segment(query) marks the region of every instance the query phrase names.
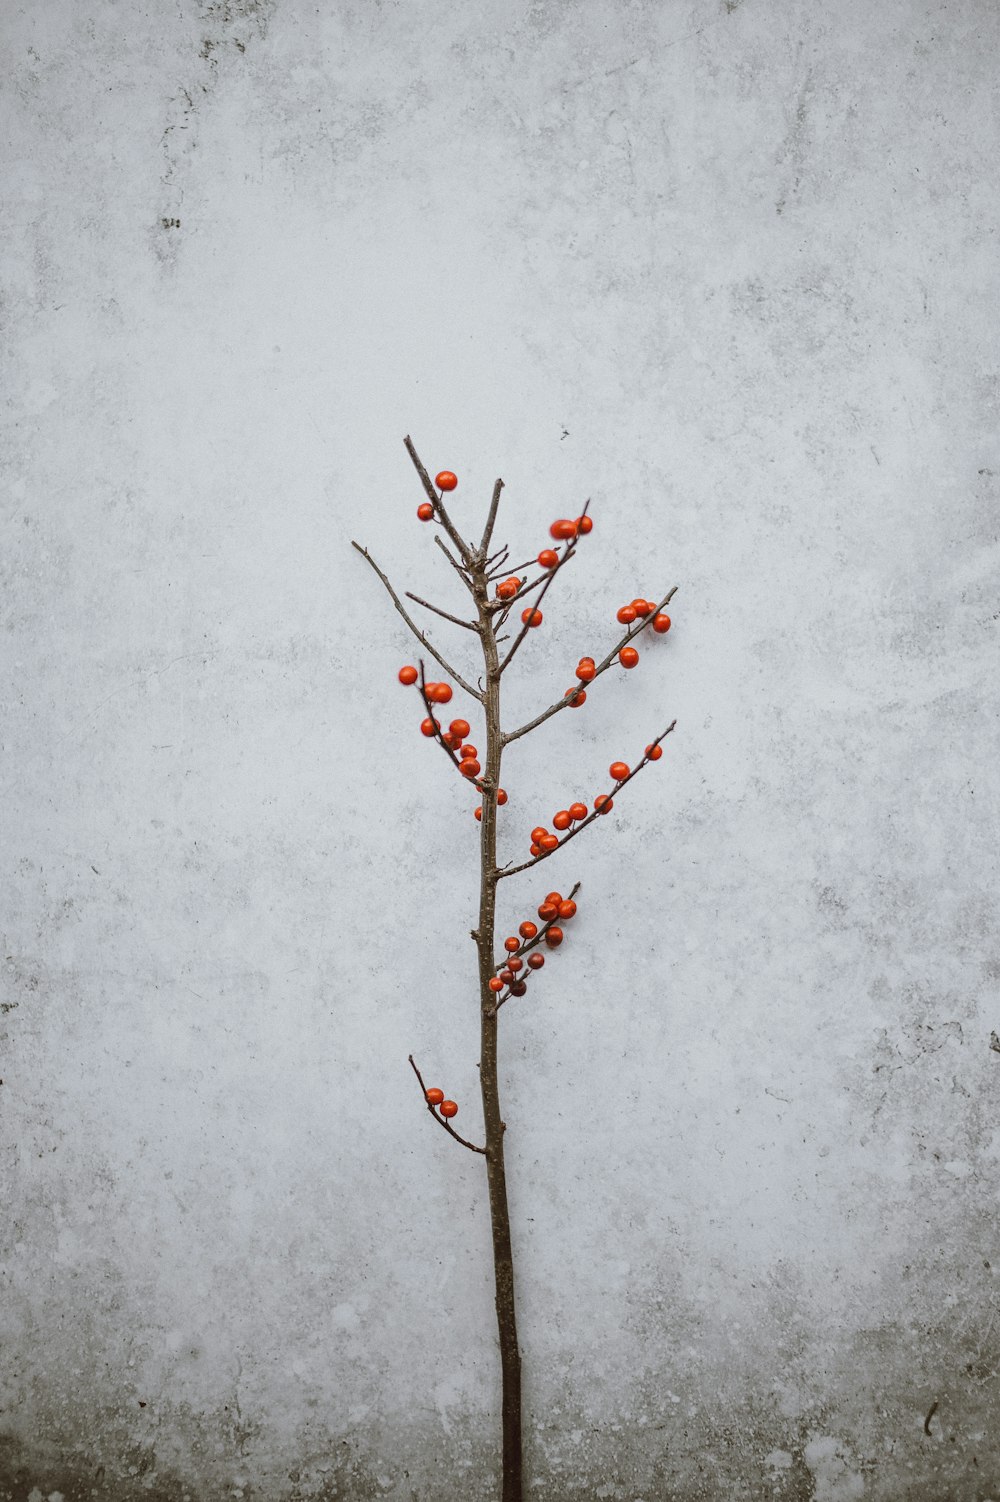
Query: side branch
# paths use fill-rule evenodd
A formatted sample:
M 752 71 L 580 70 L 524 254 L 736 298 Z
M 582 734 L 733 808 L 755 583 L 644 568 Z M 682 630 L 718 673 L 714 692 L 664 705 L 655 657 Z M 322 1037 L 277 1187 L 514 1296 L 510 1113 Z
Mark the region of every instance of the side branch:
M 366 548 L 352 540 L 352 545 L 371 566 L 382 582 L 398 610 L 414 635 L 430 654 L 452 677 L 456 683 L 475 699 L 482 703 L 484 698 L 480 691 L 473 687 L 450 665 L 412 620 L 387 577 L 378 566 Z
M 652 622 L 656 614 L 663 610 L 678 590 L 676 584 L 649 615 L 642 619 L 641 623 L 631 627 L 595 669 L 594 678 L 587 683 L 581 683 L 580 687 L 589 689 L 596 678 L 613 666 L 621 649 L 643 632 Z M 545 710 L 532 720 L 516 730 L 503 734 L 503 745 L 507 745 L 536 728 L 553 715 L 568 707 L 572 695 L 568 694 Z
M 425 491 L 434 509 L 435 515 L 439 519 L 455 545 L 464 563 L 469 567 L 473 556 L 473 551 L 454 525 L 444 505 L 442 496 L 438 492 L 418 456 L 408 434 L 404 439 L 404 444 L 419 475 Z
M 405 591 L 408 598 L 430 610 L 445 619 L 457 625 L 477 633 L 479 629 L 477 624 L 463 620 L 409 591 Z
M 454 1139 L 474 1153 L 488 1155 L 487 1149 L 476 1145 L 465 1139 L 452 1128 L 446 1119 L 439 1115 L 434 1106 L 426 1100 L 426 1088 L 422 1077 L 412 1055 L 409 1055 L 409 1062 L 415 1073 L 428 1110 L 432 1116 Z
M 501 492 L 504 487 L 504 483 L 500 477 L 495 483 L 490 509 L 480 544 L 479 551 L 481 558 L 485 560 L 492 535 L 499 504 Z
M 569 832 L 552 849 L 514 867 L 507 866 L 499 870 L 498 879 L 515 875 L 532 868 L 562 848 L 598 818 L 603 816 L 602 809 L 596 809 Z M 619 782 L 615 783 L 606 797 L 608 801 L 627 785 L 650 762 L 648 751 L 633 770 Z M 657 746 L 675 729 L 676 719 L 650 745 L 650 749 Z
M 559 922 L 558 917 L 554 917 L 545 923 L 532 940 L 525 940 L 514 954 L 505 953 L 503 957 L 494 967 L 497 972 L 503 969 L 511 958 L 521 957 L 537 947 L 543 942 L 548 931 Z M 510 999 L 513 994 L 509 986 L 497 999 L 494 1005 L 494 1012 Z M 580 889 L 581 883 L 576 881 L 568 894 L 568 899 L 573 900 Z M 528 978 L 526 973 L 523 980 Z

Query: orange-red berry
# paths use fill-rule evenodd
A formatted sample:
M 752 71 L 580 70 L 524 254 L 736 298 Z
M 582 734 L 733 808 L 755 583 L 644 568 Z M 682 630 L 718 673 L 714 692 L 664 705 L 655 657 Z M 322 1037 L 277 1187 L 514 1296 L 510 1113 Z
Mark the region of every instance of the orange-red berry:
M 558 835 L 548 834 L 538 841 L 543 851 L 551 851 L 558 847 L 559 843 Z
M 429 502 L 424 502 L 417 507 L 417 515 L 420 520 L 426 522 L 431 520 L 434 515 L 434 506 Z
M 498 788 L 497 793 L 497 804 L 500 806 L 504 805 L 508 800 L 508 793 L 502 788 Z
M 663 756 L 663 750 L 661 745 L 655 743 L 648 745 L 645 749 L 645 755 L 651 761 L 657 761 Z
M 525 981 L 515 980 L 511 985 L 511 992 L 513 996 L 520 997 L 526 994 L 527 988 Z
M 570 707 L 581 707 L 586 701 L 587 696 L 585 688 L 573 686 L 567 690 L 564 696 L 568 701 Z
M 627 669 L 632 669 L 639 663 L 639 652 L 633 647 L 627 646 L 622 648 L 619 654 L 619 660 L 622 666 Z
M 561 831 L 568 829 L 572 821 L 572 818 L 568 810 L 559 810 L 553 817 L 553 825 L 554 829 Z
M 575 901 L 571 899 L 567 899 L 559 904 L 558 915 L 560 919 L 567 921 L 576 915 L 577 909 L 577 905 Z
M 527 963 L 530 968 L 536 970 L 542 968 L 545 962 L 545 958 L 543 954 L 538 951 L 534 951 L 528 958 Z
M 466 743 L 461 745 L 459 754 L 462 760 L 472 759 L 473 760 L 477 758 L 478 754 L 477 748 L 472 743 Z
M 483 811 L 482 806 L 478 806 L 474 811 L 474 815 L 477 821 L 481 821 L 483 816 Z
M 535 937 L 538 931 L 537 926 L 530 920 L 524 920 L 519 926 L 519 933 L 523 939 L 529 940 Z
M 437 1088 L 431 1088 L 426 1090 L 425 1097 L 428 1103 L 432 1105 L 440 1105 L 445 1099 L 443 1091 Z
M 454 719 L 449 726 L 449 730 L 453 736 L 458 737 L 460 741 L 469 735 L 471 729 L 469 722 L 463 719 Z
M 400 683 L 409 686 L 416 683 L 419 675 L 417 669 L 411 665 L 406 665 L 399 670 L 398 677 Z
M 550 903 L 558 907 L 558 905 L 563 899 L 562 894 L 556 891 L 552 891 L 547 894 L 545 899 L 546 903 Z
M 440 1114 L 449 1119 L 455 1117 L 458 1113 L 458 1106 L 454 1101 L 446 1100 L 440 1104 Z
M 513 973 L 506 967 L 500 970 L 498 977 L 503 984 L 509 984 L 513 979 Z
M 548 831 L 545 827 L 537 826 L 531 831 L 531 839 L 536 842 L 544 835 L 548 833 Z
M 563 941 L 564 936 L 562 930 L 556 926 L 552 926 L 546 932 L 545 937 L 545 941 L 548 946 L 554 948 L 559 946 Z
M 629 768 L 627 764 L 621 761 L 614 761 L 609 768 L 609 773 L 612 778 L 617 781 L 624 781 L 629 775 Z
M 556 551 L 551 549 L 543 549 L 537 557 L 537 561 L 540 566 L 546 569 L 550 569 L 556 566 L 558 562 L 558 555 Z
M 596 666 L 592 658 L 583 658 L 580 661 L 576 670 L 576 676 L 582 683 L 590 683 L 596 676 Z
M 427 737 L 435 736 L 439 728 L 438 723 L 432 718 L 429 717 L 422 720 L 420 727 L 422 734 Z
M 550 536 L 556 540 L 569 540 L 577 536 L 577 526 L 575 521 L 568 519 L 557 519 L 550 527 Z
M 452 471 L 443 470 L 436 475 L 435 480 L 435 484 L 440 490 L 449 492 L 454 490 L 457 486 L 458 481 L 456 475 Z
M 472 779 L 478 776 L 481 770 L 481 766 L 479 762 L 471 757 L 460 761 L 459 770 L 464 777 Z
M 530 853 L 532 857 L 536 858 L 542 854 L 542 847 L 533 841 L 530 846 Z
M 528 607 L 522 613 L 521 617 L 522 623 L 526 624 L 531 627 L 537 627 L 541 625 L 543 621 L 543 615 L 541 611 L 536 608 Z
M 580 534 L 589 534 L 593 528 L 593 518 L 588 514 L 584 514 L 576 519 L 576 525 L 577 529 Z
M 586 805 L 581 802 L 575 802 L 570 805 L 569 812 L 572 820 L 577 821 L 586 819 L 588 811 Z
M 632 605 L 626 605 L 619 608 L 616 618 L 618 622 L 624 625 L 631 625 L 637 619 L 637 613 Z
M 643 598 L 636 598 L 631 603 L 632 609 L 634 609 L 637 616 L 645 617 L 652 613 L 655 607 L 653 603 Z
M 520 940 L 515 936 L 508 936 L 504 942 L 504 947 L 508 952 L 513 953 L 517 951 L 520 947 Z
M 538 916 L 546 923 L 558 916 L 558 904 L 550 902 L 546 899 L 537 909 Z
M 520 587 L 520 580 L 516 578 L 508 578 L 497 585 L 496 592 L 498 598 L 502 600 L 508 600 L 514 597 L 517 593 Z
M 518 956 L 512 956 L 508 962 L 507 968 L 515 975 L 523 968 L 524 960 Z
M 594 801 L 594 810 L 599 813 L 604 814 L 609 813 L 613 808 L 613 800 L 606 795 L 597 795 Z
M 670 616 L 662 612 L 655 615 L 652 624 L 654 631 L 660 634 L 666 633 L 670 629 L 671 621 Z
M 504 982 L 500 978 L 499 976 L 494 976 L 489 980 L 488 985 L 489 989 L 495 993 L 496 993 L 503 989 Z

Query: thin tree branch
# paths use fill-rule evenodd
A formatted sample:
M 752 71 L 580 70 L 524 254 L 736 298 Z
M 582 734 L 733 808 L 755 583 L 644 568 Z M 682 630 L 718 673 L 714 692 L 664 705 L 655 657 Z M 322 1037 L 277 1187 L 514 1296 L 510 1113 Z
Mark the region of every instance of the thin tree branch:
M 670 601 L 676 592 L 678 586 L 674 586 L 655 609 L 639 623 L 631 627 L 611 651 L 596 668 L 594 678 L 588 682 L 579 682 L 578 687 L 588 691 L 597 678 L 615 663 L 622 648 L 634 639 L 650 626 L 656 614 L 660 613 Z M 514 731 L 505 733 L 503 737 L 504 747 L 537 727 L 557 712 L 568 707 L 573 694 L 559 700 L 532 720 Z
M 438 518 L 455 545 L 463 561 L 467 566 L 471 563 L 474 551 L 457 530 L 448 513 L 443 501 L 443 497 L 437 490 L 417 454 L 408 434 L 404 439 L 404 444 L 419 475 L 426 493 Z
M 449 562 L 459 575 L 468 591 L 474 596 L 474 587 L 465 570 L 453 556 L 443 541 L 439 536 L 435 536 L 434 540 L 436 544 L 444 553 Z
M 502 479 L 498 478 L 495 483 L 489 513 L 480 544 L 479 551 L 481 558 L 485 559 L 491 538 L 497 514 L 501 492 L 504 487 Z
M 439 1115 L 434 1106 L 426 1100 L 426 1088 L 422 1077 L 412 1055 L 409 1055 L 409 1062 L 415 1073 L 421 1089 L 427 1108 L 434 1119 L 458 1142 L 473 1152 L 483 1155 L 487 1155 L 487 1149 L 476 1145 L 465 1139 L 452 1128 L 447 1119 Z
M 502 970 L 511 958 L 523 956 L 544 942 L 545 936 L 551 927 L 558 925 L 559 920 L 557 916 L 547 921 L 532 940 L 524 942 L 514 954 L 505 954 L 503 961 L 497 965 L 497 971 Z M 498 995 L 495 1005 L 496 1011 L 511 997 L 512 993 L 509 987 L 502 995 Z M 580 889 L 581 883 L 577 881 L 570 891 L 567 900 L 572 900 Z M 526 982 L 528 977 L 529 971 L 523 976 Z
M 465 621 L 416 595 L 410 591 L 406 591 L 406 596 L 410 599 L 449 621 L 457 625 L 478 633 L 478 624 Z
M 604 816 L 601 810 L 594 810 L 586 819 L 582 820 L 551 849 L 515 867 L 506 866 L 498 871 L 498 879 L 509 877 L 531 868 L 553 855 L 597 819 Z M 614 797 L 651 761 L 647 753 L 626 778 L 614 784 L 607 797 Z M 675 729 L 676 719 L 649 746 L 657 746 Z
M 577 533 L 567 544 L 566 550 L 553 568 L 548 573 L 534 608 L 538 609 L 556 575 L 574 554 L 579 538 Z M 509 665 L 531 627 L 530 619 L 523 623 L 520 633 L 516 637 L 498 668 L 501 676 Z M 510 604 L 511 605 L 538 581 L 528 585 L 523 585 Z M 581 514 L 586 514 L 589 498 Z
M 375 562 L 368 550 L 352 539 L 352 545 L 370 565 L 381 580 L 391 597 L 396 607 L 414 635 L 436 661 L 451 675 L 455 682 L 476 700 L 483 703 L 483 695 L 469 684 L 444 658 L 416 625 L 404 607 L 388 578 Z

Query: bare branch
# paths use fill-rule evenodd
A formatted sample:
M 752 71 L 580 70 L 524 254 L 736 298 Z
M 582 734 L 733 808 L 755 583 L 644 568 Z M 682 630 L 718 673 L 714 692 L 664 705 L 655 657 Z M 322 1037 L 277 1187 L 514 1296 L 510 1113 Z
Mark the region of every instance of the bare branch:
M 473 1152 L 484 1155 L 489 1155 L 486 1147 L 480 1147 L 466 1140 L 451 1127 L 447 1119 L 439 1115 L 436 1109 L 426 1098 L 426 1088 L 422 1077 L 412 1055 L 409 1055 L 409 1062 L 415 1073 L 428 1110 L 435 1120 L 458 1142 Z
M 444 553 L 449 562 L 459 575 L 470 594 L 475 594 L 474 587 L 464 568 L 453 556 L 443 541 L 439 536 L 435 536 L 434 541 Z
M 650 626 L 656 614 L 661 613 L 676 592 L 678 586 L 674 586 L 649 615 L 631 627 L 605 658 L 596 666 L 594 678 L 587 683 L 580 682 L 579 688 L 589 689 L 595 680 L 616 662 L 621 649 Z M 503 742 L 505 746 L 531 731 L 559 711 L 568 707 L 572 696 L 568 694 L 517 730 L 503 734 Z
M 448 513 L 443 501 L 443 495 L 438 492 L 418 456 L 408 434 L 404 439 L 404 444 L 419 475 L 426 493 L 438 518 L 455 545 L 463 561 L 467 566 L 471 563 L 474 551 L 457 530 Z
M 375 562 L 368 550 L 352 539 L 352 545 L 370 565 L 381 580 L 391 597 L 397 609 L 417 639 L 440 665 L 470 696 L 482 703 L 483 695 L 469 684 L 443 657 L 412 620 L 387 577 Z
M 467 622 L 453 615 L 407 590 L 405 595 L 410 599 L 449 621 L 457 625 L 478 633 L 479 628 L 477 623 Z
M 501 492 L 504 487 L 502 479 L 498 478 L 495 483 L 489 514 L 480 544 L 479 552 L 481 557 L 485 559 L 492 535 L 499 504 Z
M 536 866 L 541 862 L 553 855 L 597 819 L 604 816 L 601 810 L 595 810 L 566 834 L 555 847 L 515 867 L 506 866 L 498 871 L 498 879 L 509 877 Z M 630 773 L 619 782 L 615 783 L 607 796 L 609 800 L 620 792 L 651 760 L 647 753 Z M 650 744 L 651 748 L 659 745 L 675 728 L 676 719 Z

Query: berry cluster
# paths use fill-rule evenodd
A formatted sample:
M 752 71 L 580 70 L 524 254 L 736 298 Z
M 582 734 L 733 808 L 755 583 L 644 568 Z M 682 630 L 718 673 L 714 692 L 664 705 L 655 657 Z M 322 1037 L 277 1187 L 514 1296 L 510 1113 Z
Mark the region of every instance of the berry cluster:
M 550 525 L 550 536 L 557 541 L 572 542 L 582 535 L 589 534 L 593 528 L 593 519 L 585 513 L 575 519 L 558 519 Z M 526 582 L 524 578 L 515 575 L 498 582 L 495 592 L 497 599 L 507 603 L 516 597 Z M 537 563 L 543 569 L 549 571 L 558 567 L 561 561 L 559 553 L 551 548 L 544 548 L 537 556 Z M 526 607 L 521 616 L 522 624 L 534 628 L 543 623 L 543 613 L 535 607 Z
M 445 1098 L 443 1091 L 435 1087 L 425 1090 L 425 1098 L 429 1105 L 438 1110 L 441 1116 L 451 1119 L 458 1114 L 458 1105 L 453 1101 Z
M 586 803 L 578 801 L 558 811 L 552 816 L 552 827 L 560 833 L 552 833 L 545 826 L 537 826 L 531 831 L 530 844 L 530 855 L 536 858 L 554 851 L 564 841 L 560 839 L 560 834 L 571 837 L 590 816 Z M 609 768 L 609 774 L 616 783 L 621 784 L 630 779 L 640 768 L 633 770 L 623 761 L 614 761 Z M 593 814 L 606 814 L 612 811 L 614 806 L 612 796 L 601 794 L 594 799 Z M 646 746 L 643 761 L 658 761 L 663 755 L 662 747 L 657 741 Z
M 458 752 L 458 770 L 481 791 L 481 785 L 478 780 L 482 771 L 477 747 L 466 739 L 472 730 L 469 722 L 462 718 L 452 719 L 446 731 L 442 731 L 440 724 L 432 715 L 421 720 L 420 730 L 425 737 L 438 739 L 451 753 Z M 453 698 L 453 690 L 447 682 L 424 682 L 423 697 L 427 703 L 447 703 Z M 418 683 L 419 672 L 413 665 L 404 665 L 398 672 L 399 681 L 407 687 Z M 501 806 L 508 801 L 508 795 L 502 787 L 497 790 L 497 803 Z M 476 820 L 482 819 L 482 805 L 475 809 Z
M 558 948 L 563 943 L 564 933 L 557 920 L 568 922 L 577 913 L 577 903 L 571 898 L 564 898 L 559 891 L 551 891 L 547 895 L 536 911 L 543 924 L 541 929 L 529 918 L 519 924 L 518 934 L 507 937 L 504 942 L 506 957 L 488 983 L 490 991 L 496 996 L 498 1007 L 511 996 L 521 997 L 527 992 L 527 970 L 536 971 L 544 967 L 545 957 L 538 946 L 544 943 L 550 949 Z

